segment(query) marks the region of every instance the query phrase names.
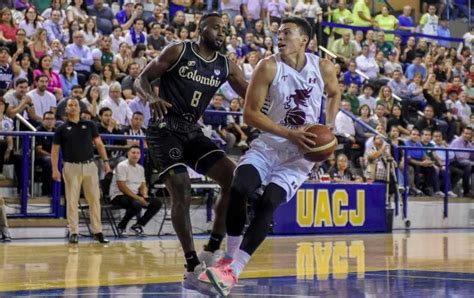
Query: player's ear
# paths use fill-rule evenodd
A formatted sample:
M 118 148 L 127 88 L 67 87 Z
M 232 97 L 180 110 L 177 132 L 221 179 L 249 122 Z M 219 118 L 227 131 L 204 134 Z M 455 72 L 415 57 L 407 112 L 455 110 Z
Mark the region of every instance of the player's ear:
M 309 41 L 309 36 L 305 35 L 303 35 L 303 43 L 305 46 L 306 47 L 308 45 Z

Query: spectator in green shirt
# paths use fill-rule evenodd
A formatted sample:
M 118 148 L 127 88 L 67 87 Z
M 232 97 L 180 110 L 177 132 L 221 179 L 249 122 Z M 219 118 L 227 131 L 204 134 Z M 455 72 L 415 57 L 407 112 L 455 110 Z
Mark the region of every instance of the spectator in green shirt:
M 371 0 L 357 0 L 353 7 L 353 12 L 352 10 L 353 18 L 353 24 L 351 25 L 357 26 L 361 26 L 366 27 L 375 26 L 376 24 L 375 20 L 371 17 L 370 9 L 369 5 Z
M 337 55 L 344 60 L 345 64 L 348 64 L 356 55 L 356 46 L 351 40 L 351 34 L 350 32 L 347 32 L 343 33 L 342 38 L 340 38 L 335 41 L 334 42 L 332 46 L 332 51 Z
M 347 92 L 343 94 L 343 100 L 350 102 L 351 108 L 351 112 L 355 115 L 357 115 L 359 110 L 360 104 L 358 98 L 358 85 L 355 83 L 351 83 L 349 87 Z
M 379 31 L 378 33 L 377 31 L 377 44 L 376 42 L 377 47 L 377 51 L 379 51 L 383 52 L 384 56 L 386 57 L 390 56 L 389 55 L 392 51 L 394 47 L 392 42 L 389 42 L 385 40 L 385 34 L 383 31 Z
M 338 8 L 332 12 L 332 19 L 334 23 L 341 24 L 352 24 L 353 22 L 352 14 L 350 10 L 346 8 L 346 0 L 340 0 L 338 4 Z M 333 31 L 335 40 L 342 37 L 343 33 L 348 32 L 352 34 L 352 30 L 350 29 L 338 28 L 334 28 Z
M 379 28 L 380 28 L 384 30 L 396 30 L 398 26 L 398 19 L 394 16 L 389 14 L 388 8 L 385 6 L 383 6 L 380 14 L 375 17 L 375 21 L 377 22 Z M 393 42 L 394 36 L 394 34 L 386 34 L 385 36 L 385 40 L 389 42 Z

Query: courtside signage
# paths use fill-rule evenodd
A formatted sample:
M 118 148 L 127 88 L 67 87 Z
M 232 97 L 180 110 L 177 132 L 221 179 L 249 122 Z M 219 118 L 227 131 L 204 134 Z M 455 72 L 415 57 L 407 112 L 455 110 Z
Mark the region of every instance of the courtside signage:
M 327 233 L 378 232 L 387 232 L 385 204 L 385 185 L 376 183 L 372 184 L 325 184 L 303 184 L 294 197 L 287 203 L 280 206 L 275 213 L 273 231 L 278 234 L 299 234 Z

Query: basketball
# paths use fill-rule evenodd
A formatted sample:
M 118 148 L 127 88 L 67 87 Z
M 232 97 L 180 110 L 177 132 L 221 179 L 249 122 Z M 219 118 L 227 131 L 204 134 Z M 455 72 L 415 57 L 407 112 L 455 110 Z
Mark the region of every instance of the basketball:
M 309 161 L 316 162 L 321 162 L 326 160 L 335 151 L 337 144 L 337 140 L 330 128 L 324 125 L 318 124 L 314 124 L 307 127 L 306 131 L 317 135 L 318 138 L 312 139 L 315 143 L 311 151 L 304 154 L 304 158 Z

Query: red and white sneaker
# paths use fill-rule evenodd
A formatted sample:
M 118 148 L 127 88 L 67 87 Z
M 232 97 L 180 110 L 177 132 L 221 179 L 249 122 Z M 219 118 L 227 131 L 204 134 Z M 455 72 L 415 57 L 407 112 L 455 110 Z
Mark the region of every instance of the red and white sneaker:
M 214 287 L 214 288 L 220 295 L 224 296 L 228 296 L 233 287 L 235 286 L 238 280 L 237 276 L 235 275 L 231 266 L 227 265 L 228 266 L 214 267 L 207 268 L 205 272 L 209 280 Z
M 225 253 L 224 253 L 217 261 L 216 260 L 212 266 L 208 266 L 208 268 L 211 267 L 219 268 L 228 266 L 229 265 L 232 263 L 233 259 L 229 254 Z M 210 284 L 211 282 L 204 271 L 199 276 L 199 281 L 205 283 Z

